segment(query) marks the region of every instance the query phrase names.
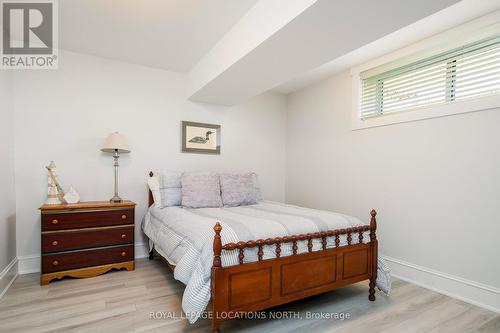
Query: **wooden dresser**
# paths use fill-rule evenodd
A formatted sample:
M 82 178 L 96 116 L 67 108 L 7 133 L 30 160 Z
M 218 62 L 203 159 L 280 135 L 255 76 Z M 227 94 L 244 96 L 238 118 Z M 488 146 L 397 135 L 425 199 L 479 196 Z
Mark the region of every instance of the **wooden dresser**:
M 107 201 L 99 201 L 95 202 L 84 202 L 76 204 L 52 205 L 45 205 L 40 208 L 41 214 L 41 266 L 40 285 L 48 284 L 52 280 L 68 276 L 80 278 L 97 276 L 114 268 L 118 269 L 123 268 L 134 271 L 134 217 L 135 203 L 128 201 L 120 203 L 111 203 Z

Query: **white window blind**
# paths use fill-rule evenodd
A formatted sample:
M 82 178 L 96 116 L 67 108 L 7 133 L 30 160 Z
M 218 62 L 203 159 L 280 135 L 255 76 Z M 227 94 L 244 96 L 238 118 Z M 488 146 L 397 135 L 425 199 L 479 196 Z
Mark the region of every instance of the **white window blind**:
M 368 75 L 372 70 L 361 73 L 362 83 L 361 87 L 360 118 L 364 119 L 436 104 L 452 103 L 457 101 L 500 93 L 500 36 L 495 36 L 446 52 L 388 71 L 375 75 Z

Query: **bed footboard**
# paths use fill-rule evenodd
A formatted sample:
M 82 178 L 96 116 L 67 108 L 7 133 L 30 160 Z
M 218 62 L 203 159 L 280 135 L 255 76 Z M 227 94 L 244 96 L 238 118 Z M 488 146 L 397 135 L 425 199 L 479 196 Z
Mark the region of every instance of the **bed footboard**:
M 212 332 L 220 332 L 220 325 L 222 321 L 236 317 L 240 313 L 258 311 L 314 295 L 322 293 L 365 280 L 369 280 L 369 301 L 375 301 L 375 285 L 377 268 L 376 211 L 372 209 L 370 225 L 328 231 L 262 240 L 233 243 L 222 245 L 220 233 L 223 227 L 217 222 L 214 228 L 215 234 L 213 245 L 214 254 L 211 281 L 213 311 L 212 316 Z M 221 262 L 221 254 L 223 250 L 228 251 L 238 251 L 239 265 L 222 267 Z M 258 262 L 244 263 L 245 248 L 257 248 Z M 275 246 L 276 258 L 263 260 L 263 249 L 264 245 Z M 291 243 L 293 253 L 289 256 L 281 257 L 281 245 L 285 243 Z M 307 241 L 308 252 L 298 254 L 298 241 Z M 318 251 L 312 251 L 314 239 L 321 239 L 322 248 Z M 335 237 L 335 247 L 327 249 L 327 237 Z M 363 244 L 363 235 L 364 231 L 370 231 L 370 242 Z M 347 235 L 347 245 L 341 247 L 339 235 Z M 353 244 L 353 238 L 357 236 L 357 242 Z

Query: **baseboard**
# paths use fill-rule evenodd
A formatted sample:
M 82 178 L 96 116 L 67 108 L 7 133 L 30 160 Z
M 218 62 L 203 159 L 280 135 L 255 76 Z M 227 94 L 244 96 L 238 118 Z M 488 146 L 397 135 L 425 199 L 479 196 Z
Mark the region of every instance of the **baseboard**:
M 36 254 L 38 255 L 34 255 L 22 256 L 18 257 L 19 261 L 19 274 L 24 274 L 35 273 L 40 272 L 40 255 Z M 135 244 L 135 259 L 144 258 L 148 257 L 148 252 L 145 244 L 141 243 L 137 243 L 139 244 Z
M 437 292 L 463 301 L 495 312 L 500 313 L 500 289 L 448 274 L 393 258 L 385 256 L 384 258 L 391 269 L 391 275 L 396 278 L 406 281 Z
M 149 253 L 147 249 L 147 246 L 143 243 L 138 243 L 140 244 L 135 244 L 135 258 L 137 259 L 141 258 L 145 258 L 149 257 Z
M 2 298 L 14 281 L 18 275 L 18 258 L 14 258 L 3 270 L 0 274 L 0 299 Z
M 38 272 L 40 271 L 40 255 L 29 255 L 27 256 L 19 256 L 18 258 L 19 262 L 18 264 L 19 266 L 18 271 L 20 275 L 22 274 L 26 274 Z

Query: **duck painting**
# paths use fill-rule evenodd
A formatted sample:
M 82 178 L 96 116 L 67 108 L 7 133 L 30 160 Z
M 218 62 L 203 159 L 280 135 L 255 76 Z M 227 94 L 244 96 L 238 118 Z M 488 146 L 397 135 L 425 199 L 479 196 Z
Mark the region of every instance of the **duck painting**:
M 221 127 L 220 125 L 182 121 L 182 152 L 193 153 L 220 154 L 220 143 Z
M 203 144 L 207 143 L 210 139 L 210 135 L 215 133 L 211 131 L 207 131 L 205 137 L 197 136 L 196 136 L 189 140 L 189 142 L 194 143 Z

